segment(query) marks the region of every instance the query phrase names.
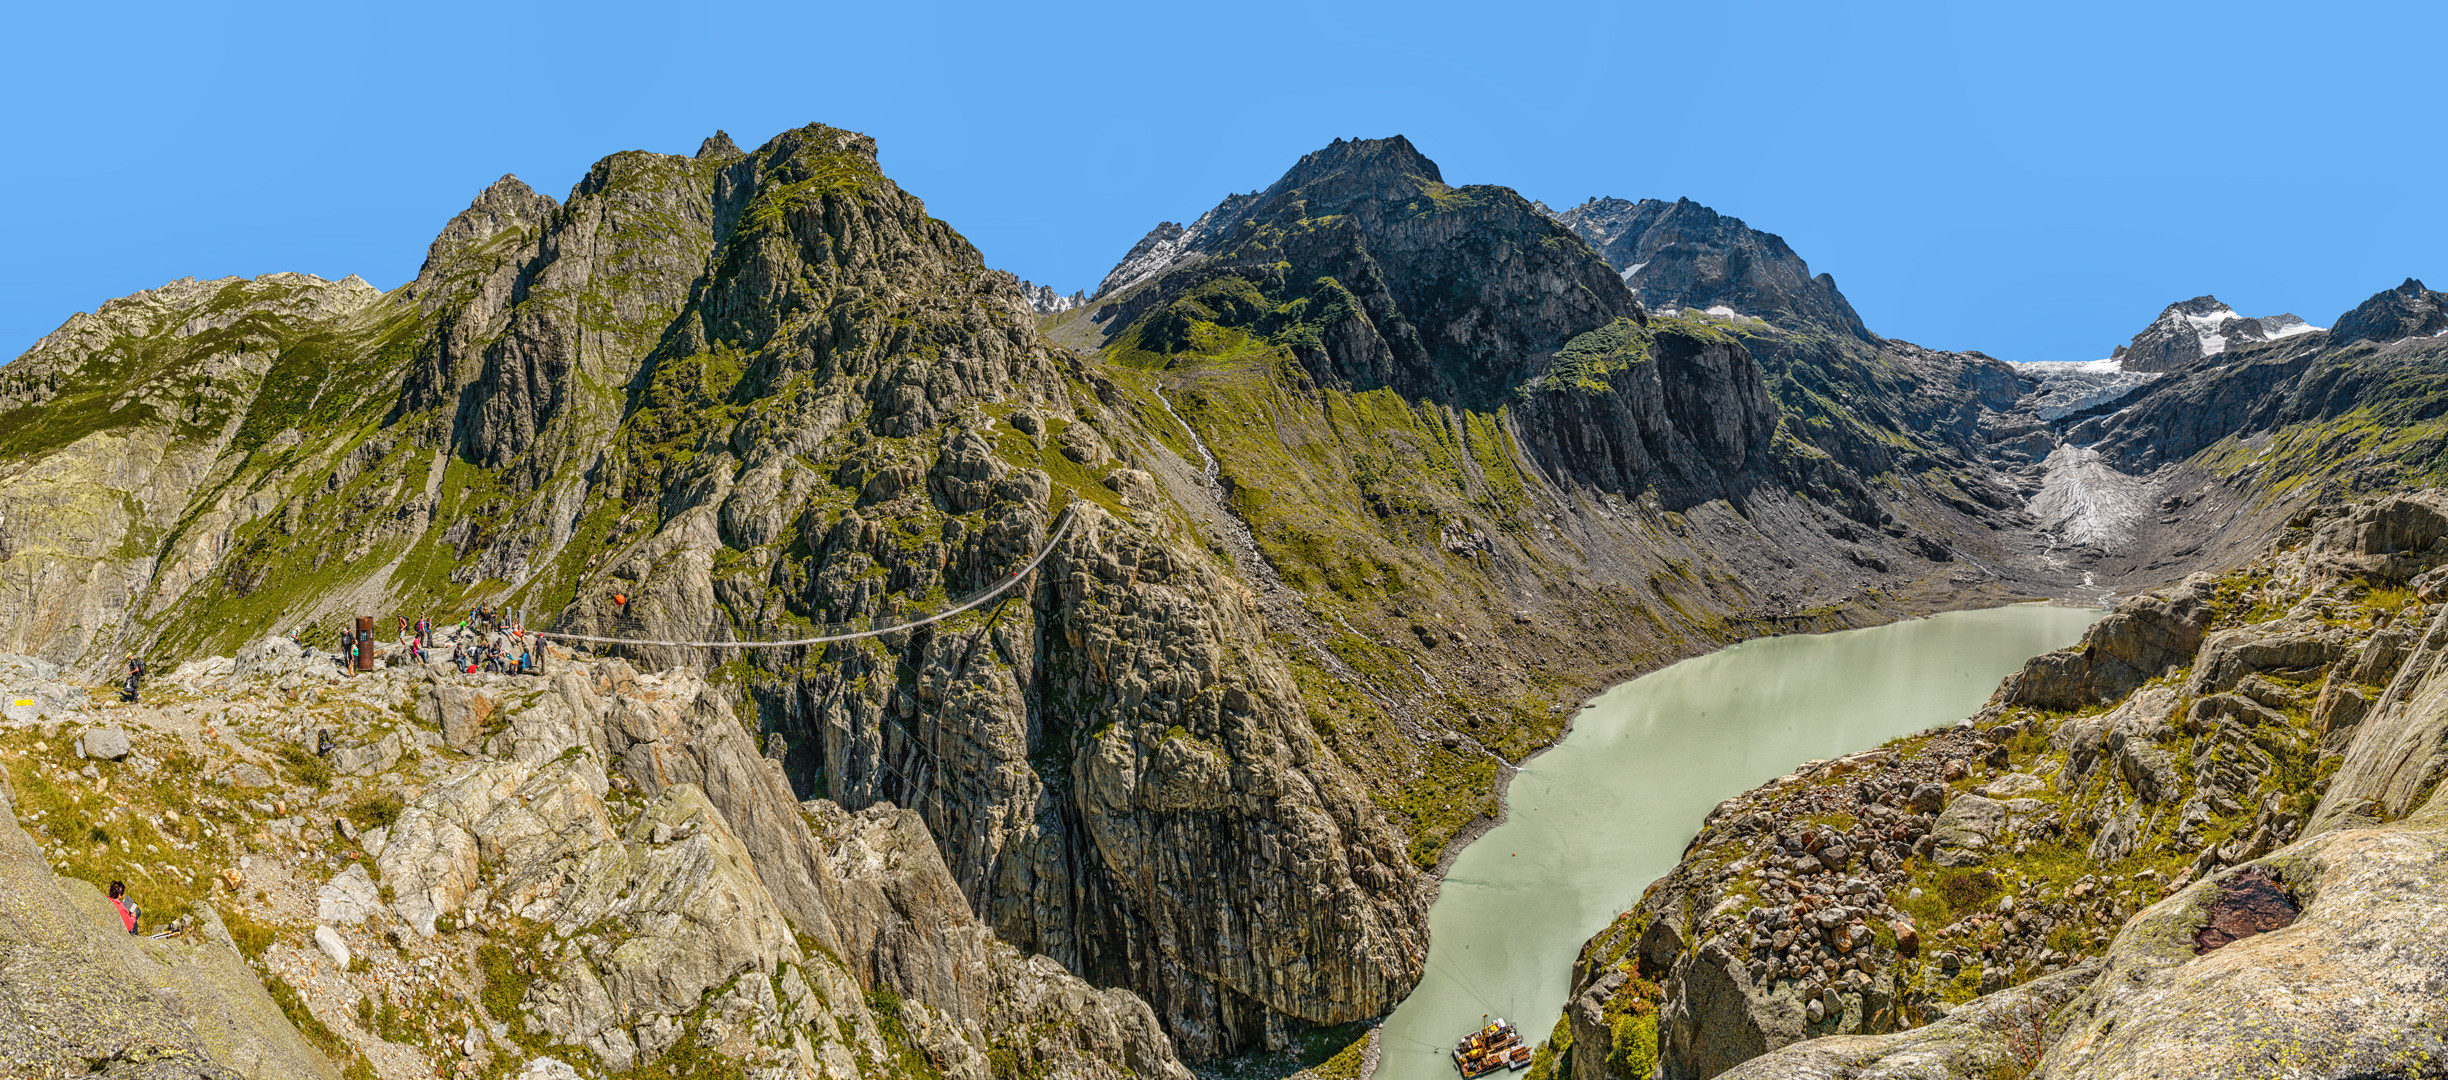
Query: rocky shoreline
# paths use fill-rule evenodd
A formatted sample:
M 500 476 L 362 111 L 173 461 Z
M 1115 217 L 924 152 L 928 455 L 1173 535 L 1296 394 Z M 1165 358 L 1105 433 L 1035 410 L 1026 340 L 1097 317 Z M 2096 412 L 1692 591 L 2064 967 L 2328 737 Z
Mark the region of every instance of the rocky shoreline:
M 1712 813 L 1681 864 L 1581 952 L 1572 999 L 1537 1068 L 1573 1079 L 1888 1075 L 1979 1076 L 2009 1066 L 2042 1075 L 2100 1075 L 2104 1058 L 2168 1060 L 2169 1049 L 2135 1034 L 2100 1042 L 2136 1009 L 2171 1009 L 2170 998 L 2125 992 L 2101 973 L 2196 994 L 2183 1007 L 2222 1017 L 2239 1006 L 2199 964 L 2231 966 L 2267 949 L 2352 950 L 2328 928 L 2363 917 L 2391 923 L 2391 949 L 2427 948 L 2397 935 L 2431 901 L 2383 897 L 2335 851 L 2433 843 L 2422 812 L 2360 810 L 2376 776 L 2439 771 L 2419 759 L 2345 772 L 2407 742 L 2387 724 L 2423 723 L 2404 710 L 2386 718 L 2371 702 L 2406 700 L 2433 675 L 2417 644 L 2447 631 L 2448 497 L 2426 492 L 2307 514 L 2258 561 L 2127 601 L 2074 648 L 2036 658 L 2004 682 L 1988 708 L 1965 723 L 1802 769 L 1724 803 Z M 2256 1030 L 2284 1035 L 2321 1073 L 2383 1063 L 2422 1037 L 2416 1002 L 2360 1003 L 2301 996 L 2295 1019 L 2265 1018 Z M 2232 1046 L 2188 1060 L 2205 1076 L 2256 1075 Z M 2384 1024 L 2355 1043 L 2335 1040 L 2339 1015 Z M 2273 971 L 2263 992 L 2314 993 Z M 2426 896 L 2438 887 L 2417 877 L 2391 879 Z

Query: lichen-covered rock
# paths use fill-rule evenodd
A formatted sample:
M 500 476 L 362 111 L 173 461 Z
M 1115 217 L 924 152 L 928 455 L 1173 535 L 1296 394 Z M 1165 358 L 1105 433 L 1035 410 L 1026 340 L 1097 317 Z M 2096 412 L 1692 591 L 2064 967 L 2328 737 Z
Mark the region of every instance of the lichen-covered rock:
M 2223 692 L 2255 673 L 2272 672 L 2302 674 L 2322 667 L 2341 656 L 2341 634 L 2315 622 L 2284 621 L 2223 631 L 2210 635 L 2204 642 L 2183 691 L 2192 695 Z
M 1972 866 L 1987 860 L 1992 845 L 2023 821 L 2045 809 L 2046 805 L 2038 800 L 2026 798 L 1998 801 L 1972 793 L 1954 799 L 1932 825 L 1930 834 L 1934 839 L 1933 859 L 1941 866 Z
M 596 948 L 567 956 L 556 972 L 529 990 L 537 1024 L 565 1044 L 588 1046 L 616 1071 L 635 1064 L 636 1049 L 627 1029 L 653 1017 L 690 1013 L 706 994 L 747 973 L 776 977 L 785 965 L 805 962 L 786 919 L 758 879 L 752 860 L 714 807 L 691 785 L 670 787 L 612 843 L 595 840 L 582 831 L 564 835 L 549 862 L 534 856 L 510 865 L 527 880 L 520 892 L 535 896 L 518 909 L 523 916 L 551 923 L 564 935 L 585 929 L 601 943 Z M 539 869 L 559 880 L 536 883 Z
M 2345 513 L 2321 523 L 2312 540 L 2312 549 L 2328 571 L 2339 576 L 2361 575 L 2380 584 L 2403 584 L 2448 559 L 2448 498 L 2436 492 L 2426 491 L 2392 494 L 2350 507 Z
M 126 732 L 116 727 L 101 727 L 85 732 L 80 738 L 78 745 L 81 753 L 87 757 L 115 761 L 126 756 L 130 751 L 130 744 Z
M 1776 1052 L 1750 1058 L 1738 1067 L 1718 1074 L 1726 1080 L 1982 1080 L 2001 1075 L 2018 1075 L 2032 1067 L 2044 1042 L 2052 1014 L 2099 978 L 2100 964 L 2089 962 L 2054 975 L 1980 998 L 1926 1027 L 1879 1035 L 1838 1035 L 1792 1044 Z
M 2448 1049 L 2439 1031 L 2448 1023 L 2448 1001 L 2437 992 L 2435 973 L 2448 963 L 2448 897 L 2442 894 L 2437 870 L 2448 858 L 2448 836 L 2439 817 L 2423 817 L 2398 826 L 2332 832 L 2286 847 L 2255 865 L 2199 882 L 2135 917 L 2118 935 L 2099 978 L 2059 1019 L 2037 1076 L 2137 1078 L 2180 1074 L 2212 1080 L 2269 1076 L 2273 1069 L 2303 1075 L 2419 1075 Z M 2265 867 L 2301 905 L 2300 914 L 2284 926 L 2206 948 L 2201 933 L 2224 889 Z
M 2448 697 L 2448 678 L 2441 678 L 2441 659 L 2448 654 L 2448 606 L 2442 606 L 2426 627 L 2386 692 L 2362 711 L 2336 773 L 2315 812 L 2316 828 L 2333 827 L 2357 820 L 2391 820 L 2406 815 L 2448 770 Z
M 515 1020 L 528 1032 L 614 1071 L 654 1065 L 687 1038 L 726 1058 L 823 1080 L 844 1080 L 899 1071 L 897 1054 L 918 1054 L 955 1080 L 990 1080 L 996 1052 L 1048 1077 L 1187 1077 L 1154 1013 L 1126 989 L 1095 989 L 1044 957 L 1025 958 L 975 919 L 920 818 L 882 806 L 853 818 L 829 802 L 792 803 L 776 762 L 758 753 L 722 697 L 691 672 L 641 675 L 624 661 L 564 662 L 547 678 L 476 677 L 502 704 L 482 744 L 508 757 L 481 757 L 418 794 L 374 847 L 398 917 L 426 933 L 444 916 L 512 933 L 518 970 L 532 974 Z M 362 898 L 364 872 L 338 874 L 320 895 L 336 915 Z M 809 907 L 795 912 L 778 889 L 796 889 Z

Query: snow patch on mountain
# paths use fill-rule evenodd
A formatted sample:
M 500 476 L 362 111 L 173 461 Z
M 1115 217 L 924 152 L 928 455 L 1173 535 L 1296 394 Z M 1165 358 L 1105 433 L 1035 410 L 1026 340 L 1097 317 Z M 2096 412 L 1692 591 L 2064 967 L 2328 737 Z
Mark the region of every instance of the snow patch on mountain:
M 2268 339 L 2273 340 L 2324 330 L 2328 328 L 2311 325 L 2300 317 L 2290 313 L 2274 316 L 2262 317 L 2258 321 Z
M 2243 316 L 2208 294 L 2169 305 L 2149 326 L 2113 354 L 2126 362 L 2130 369 L 2142 371 L 2170 371 L 2247 344 L 2263 343 L 2319 330 L 2292 313 L 2255 318 Z

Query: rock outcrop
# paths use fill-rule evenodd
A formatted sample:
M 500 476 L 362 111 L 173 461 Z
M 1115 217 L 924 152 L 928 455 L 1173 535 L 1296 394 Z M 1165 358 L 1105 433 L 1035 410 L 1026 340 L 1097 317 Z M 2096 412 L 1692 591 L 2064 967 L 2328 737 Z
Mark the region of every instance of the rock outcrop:
M 462 675 L 442 665 L 387 666 L 368 676 L 303 685 L 281 659 L 297 650 L 274 640 L 239 663 L 205 664 L 150 694 L 158 704 L 93 706 L 52 726 L 0 732 L 0 764 L 40 792 L 39 845 L 0 807 L 0 871 L 17 884 L 21 959 L 0 987 L 32 1042 L 0 1044 L 0 1060 L 48 1076 L 49 1062 L 153 1061 L 178 1076 L 338 1077 L 337 1064 L 422 1074 L 447 1056 L 502 1070 L 548 1060 L 616 1074 L 676 1060 L 720 1062 L 772 1080 L 926 1075 L 982 1080 L 998 1075 L 1189 1080 L 1156 1013 L 1127 989 L 1097 989 L 1048 958 L 1019 952 L 977 919 L 917 815 L 877 806 L 854 818 L 829 801 L 795 802 L 778 761 L 759 755 L 725 699 L 691 671 L 639 674 L 624 661 L 553 657 L 551 675 Z M 83 880 L 52 880 L 41 847 L 81 873 L 123 875 L 167 938 L 117 933 L 115 911 Z M 62 767 L 64 723 L 125 739 L 130 750 L 85 772 Z M 413 705 L 456 696 L 493 702 L 457 749 Z M 388 739 L 416 748 L 378 769 L 347 775 L 327 767 L 353 747 Z M 86 840 L 108 833 L 146 841 L 124 849 Z M 234 941 L 203 895 L 233 911 Z
M 214 1080 L 340 1077 L 337 1067 L 303 1041 L 230 942 L 226 930 L 167 940 L 131 936 L 121 928 L 117 911 L 89 882 L 59 878 L 17 817 L 17 797 L 6 777 L 0 775 L 0 1018 L 0 1059 L 16 1077 L 60 1077 L 89 1075 Z M 208 907 L 200 912 L 203 925 L 219 929 L 219 920 Z
M 2149 680 L 2187 663 L 2201 647 L 2213 613 L 2208 603 L 2211 593 L 2207 580 L 2191 580 L 2176 589 L 2126 600 L 2116 611 L 2091 627 L 2075 648 L 2043 655 L 2008 677 L 1999 691 L 2000 701 L 2049 709 L 2075 709 L 2118 699 Z

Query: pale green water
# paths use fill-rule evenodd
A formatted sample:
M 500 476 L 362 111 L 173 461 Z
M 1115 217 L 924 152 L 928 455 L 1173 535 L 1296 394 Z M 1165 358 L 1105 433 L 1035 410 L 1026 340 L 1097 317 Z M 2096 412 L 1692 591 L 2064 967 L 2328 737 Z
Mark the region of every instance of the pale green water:
M 1833 634 L 1763 638 L 1692 659 L 1610 689 L 1587 704 L 1565 741 L 1533 761 L 1509 786 L 1509 819 L 1459 855 L 1430 914 L 1431 948 L 1422 983 L 1385 1023 L 1380 1080 L 1450 1080 L 1456 1074 L 1444 1050 L 1488 1015 L 1511 1019 L 1532 1041 L 1544 1041 L 1565 1003 L 1571 964 L 1582 944 L 1675 864 L 1706 813 L 1718 803 L 1815 758 L 1832 758 L 1969 716 L 1983 704 L 2000 679 L 2034 655 L 2071 644 L 2103 611 L 2020 604 Z

